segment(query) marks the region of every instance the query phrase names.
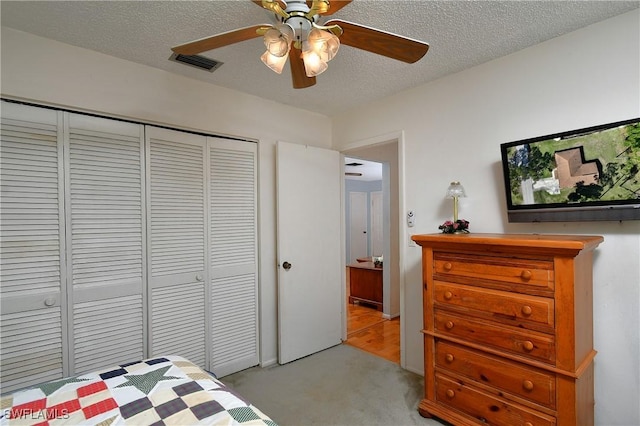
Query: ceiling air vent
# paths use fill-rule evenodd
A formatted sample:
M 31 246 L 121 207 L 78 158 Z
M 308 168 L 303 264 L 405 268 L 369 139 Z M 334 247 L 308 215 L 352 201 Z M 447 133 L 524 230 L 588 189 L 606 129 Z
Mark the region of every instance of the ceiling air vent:
M 197 55 L 184 55 L 175 53 L 171 55 L 170 60 L 186 64 L 194 67 L 212 72 L 218 68 L 224 63 L 203 56 Z

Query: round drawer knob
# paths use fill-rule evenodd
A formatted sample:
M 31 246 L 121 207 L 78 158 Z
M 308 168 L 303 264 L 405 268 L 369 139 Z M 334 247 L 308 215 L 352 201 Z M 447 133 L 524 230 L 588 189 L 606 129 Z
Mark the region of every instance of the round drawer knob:
M 521 279 L 525 281 L 527 281 L 531 279 L 532 275 L 531 271 L 527 270 L 523 270 L 520 275 Z
M 527 341 L 523 342 L 523 349 L 528 352 L 532 351 L 534 348 L 534 344 L 530 341 Z
M 534 384 L 529 380 L 524 380 L 523 383 L 523 388 L 528 391 L 529 391 L 533 390 L 534 386 Z
M 530 316 L 532 313 L 532 309 L 530 306 L 526 305 L 521 308 L 521 311 L 524 316 Z
M 450 363 L 454 361 L 455 358 L 453 354 L 448 353 L 448 354 L 445 355 L 445 358 L 446 362 Z
M 455 393 L 452 389 L 448 389 L 446 392 L 446 396 L 451 399 L 452 398 L 454 398 L 455 394 Z
M 453 296 L 452 292 L 448 291 L 447 290 L 444 294 L 444 298 L 447 300 L 451 300 Z
M 450 271 L 452 268 L 452 264 L 450 262 L 446 262 L 443 266 L 444 270 L 446 271 Z
M 452 321 L 448 321 L 445 323 L 445 327 L 448 329 L 452 329 L 454 326 L 454 322 Z

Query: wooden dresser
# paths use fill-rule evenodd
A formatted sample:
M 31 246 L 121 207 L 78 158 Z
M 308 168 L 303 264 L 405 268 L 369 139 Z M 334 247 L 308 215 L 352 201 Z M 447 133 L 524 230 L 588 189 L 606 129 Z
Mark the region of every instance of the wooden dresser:
M 432 234 L 411 237 L 422 249 L 424 322 L 425 396 L 418 407 L 424 417 L 436 416 L 455 425 L 489 424 L 510 426 L 559 425 L 594 425 L 593 361 L 595 354 L 592 335 L 592 252 L 603 240 L 601 236 L 497 234 Z
M 350 289 L 349 298 L 349 303 L 353 304 L 355 301 L 366 303 L 375 306 L 378 311 L 383 311 L 383 271 L 382 267 L 375 267 L 374 262 L 359 262 L 357 263 L 348 265 L 349 269 L 349 285 Z

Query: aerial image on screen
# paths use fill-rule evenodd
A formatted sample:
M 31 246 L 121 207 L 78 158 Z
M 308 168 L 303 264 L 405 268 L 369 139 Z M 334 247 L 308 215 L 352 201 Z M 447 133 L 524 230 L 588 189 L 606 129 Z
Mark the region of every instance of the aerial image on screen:
M 565 134 L 553 135 L 547 139 L 533 139 L 505 145 L 503 149 L 503 165 L 506 165 L 505 174 L 508 178 L 510 207 L 526 206 L 531 207 L 548 207 L 562 205 L 586 205 L 638 203 L 640 199 L 640 122 L 634 120 Z

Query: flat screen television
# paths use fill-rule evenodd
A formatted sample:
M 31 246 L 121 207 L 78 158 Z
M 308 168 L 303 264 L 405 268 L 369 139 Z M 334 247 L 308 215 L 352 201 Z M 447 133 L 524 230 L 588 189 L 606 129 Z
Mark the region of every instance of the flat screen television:
M 501 144 L 502 163 L 509 222 L 542 222 L 624 220 L 640 220 L 640 118 L 628 120 Z

